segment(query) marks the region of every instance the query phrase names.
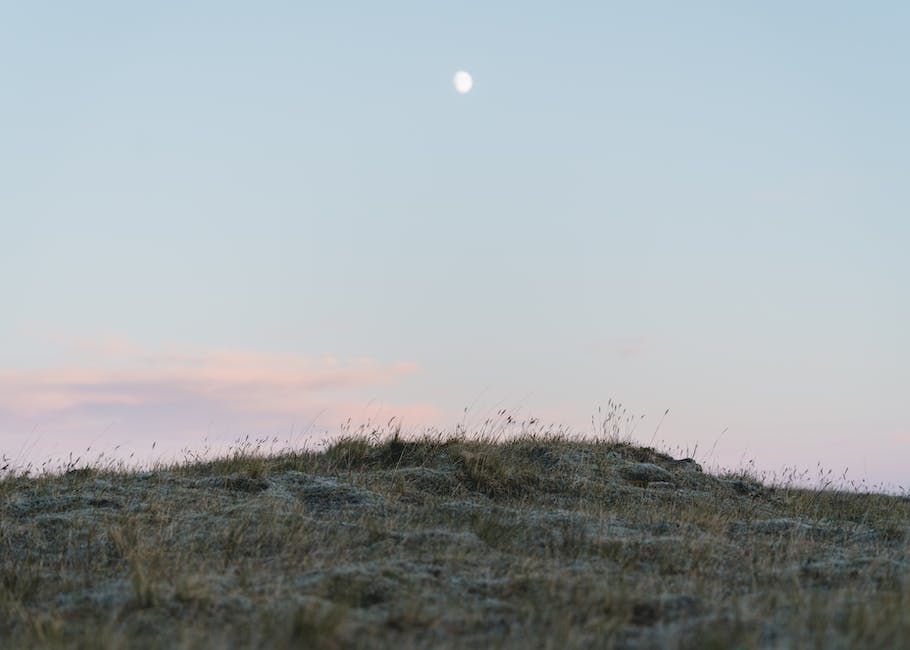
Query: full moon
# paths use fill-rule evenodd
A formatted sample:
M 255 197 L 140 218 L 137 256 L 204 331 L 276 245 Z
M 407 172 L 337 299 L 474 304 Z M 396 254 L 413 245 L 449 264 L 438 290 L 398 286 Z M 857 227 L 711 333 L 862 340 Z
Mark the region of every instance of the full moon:
M 455 72 L 453 79 L 453 84 L 457 92 L 461 94 L 466 94 L 473 88 L 473 81 L 472 77 L 468 72 L 462 71 Z

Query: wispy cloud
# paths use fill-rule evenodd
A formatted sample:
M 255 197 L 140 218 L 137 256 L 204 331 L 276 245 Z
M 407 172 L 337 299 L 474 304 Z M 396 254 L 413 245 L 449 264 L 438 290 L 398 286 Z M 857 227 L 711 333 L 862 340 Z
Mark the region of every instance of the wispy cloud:
M 231 350 L 151 353 L 123 340 L 114 345 L 106 341 L 90 347 L 95 361 L 63 364 L 50 367 L 0 371 L 0 442 L 21 439 L 29 431 L 54 440 L 56 449 L 82 444 L 99 436 L 108 436 L 119 445 L 124 437 L 139 441 L 170 439 L 187 444 L 200 433 L 267 435 L 318 419 L 331 428 L 350 418 L 359 421 L 396 416 L 415 426 L 435 421 L 437 410 L 428 404 L 378 402 L 384 391 L 419 369 L 413 362 L 384 364 L 372 359 L 309 358 Z
M 0 372 L 0 408 L 22 415 L 38 415 L 69 410 L 91 405 L 136 405 L 160 403 L 188 397 L 228 401 L 233 409 L 273 412 L 293 411 L 316 394 L 332 393 L 352 388 L 388 384 L 403 376 L 418 371 L 413 363 L 382 365 L 368 358 L 345 362 L 329 358 L 317 360 L 231 351 L 215 351 L 201 354 L 142 357 L 119 363 L 113 367 L 61 367 L 22 371 Z

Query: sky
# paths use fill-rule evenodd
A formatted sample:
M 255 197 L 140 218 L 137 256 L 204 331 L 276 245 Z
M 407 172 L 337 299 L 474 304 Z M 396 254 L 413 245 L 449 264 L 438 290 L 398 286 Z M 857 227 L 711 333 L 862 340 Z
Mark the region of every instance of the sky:
M 428 2 L 330 3 L 206 1 L 131 3 L 0 2 L 0 454 L 19 463 L 90 453 L 149 455 L 249 437 L 277 436 L 301 445 L 338 432 L 343 423 L 399 423 L 405 431 L 481 429 L 504 412 L 589 435 L 616 401 L 636 417 L 630 436 L 729 469 L 749 464 L 768 473 L 829 470 L 860 483 L 909 488 L 910 300 L 910 83 L 910 5 L 904 2 Z M 459 95 L 451 83 L 458 69 L 473 74 L 472 92 Z

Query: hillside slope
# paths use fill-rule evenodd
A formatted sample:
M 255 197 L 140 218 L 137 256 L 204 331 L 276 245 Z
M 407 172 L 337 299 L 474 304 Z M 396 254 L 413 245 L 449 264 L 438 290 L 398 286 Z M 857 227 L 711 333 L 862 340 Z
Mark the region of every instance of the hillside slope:
M 53 477 L 8 477 L 0 482 L 0 646 L 7 648 L 588 648 L 910 648 L 910 500 L 904 497 L 766 487 L 744 476 L 711 476 L 695 463 L 624 443 L 527 436 L 504 442 L 439 437 L 342 440 L 318 453 L 288 453 L 269 458 L 242 452 L 220 460 L 177 465 L 141 473 L 81 469 Z

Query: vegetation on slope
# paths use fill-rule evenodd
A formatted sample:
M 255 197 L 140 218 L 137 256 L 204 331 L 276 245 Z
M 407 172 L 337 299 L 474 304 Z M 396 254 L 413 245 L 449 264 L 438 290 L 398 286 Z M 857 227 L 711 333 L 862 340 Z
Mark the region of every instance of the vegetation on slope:
M 692 462 L 615 440 L 527 434 L 510 441 L 429 435 L 419 439 L 346 437 L 320 451 L 287 452 L 268 457 L 243 446 L 224 458 L 163 466 L 142 473 L 84 468 L 53 476 L 8 476 L 0 482 L 0 646 L 7 648 L 490 648 L 776 648 L 781 647 L 910 648 L 910 501 L 905 497 L 766 486 L 746 475 L 712 476 Z

